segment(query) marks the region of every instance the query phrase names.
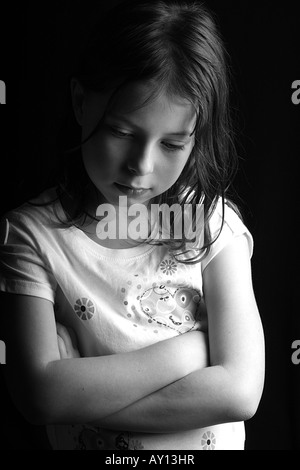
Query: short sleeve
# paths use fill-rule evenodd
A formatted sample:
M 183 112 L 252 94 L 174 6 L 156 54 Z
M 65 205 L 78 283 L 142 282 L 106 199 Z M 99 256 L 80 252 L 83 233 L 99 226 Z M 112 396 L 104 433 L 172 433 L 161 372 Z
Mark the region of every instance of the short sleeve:
M 13 215 L 8 215 L 0 218 L 0 291 L 10 293 L 30 295 L 43 298 L 54 302 L 56 287 L 56 282 L 50 269 L 39 248 L 40 244 L 30 226 L 30 221 L 24 219 L 17 214 Z
M 216 209 L 210 220 L 210 228 L 212 240 L 216 239 L 213 243 L 209 253 L 202 261 L 202 272 L 213 258 L 224 248 L 231 242 L 233 238 L 243 236 L 247 239 L 249 251 L 249 256 L 251 259 L 253 252 L 253 238 L 250 232 L 236 212 L 225 203 L 224 216 L 224 223 L 220 234 L 220 229 L 222 225 L 222 209 L 221 204 L 218 204 Z

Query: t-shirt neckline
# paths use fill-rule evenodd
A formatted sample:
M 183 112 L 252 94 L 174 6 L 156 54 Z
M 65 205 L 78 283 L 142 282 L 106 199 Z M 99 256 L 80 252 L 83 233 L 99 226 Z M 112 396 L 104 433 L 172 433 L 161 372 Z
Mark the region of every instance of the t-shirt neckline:
M 83 229 L 80 228 L 75 225 L 71 225 L 70 230 L 75 234 L 81 238 L 84 242 L 85 247 L 91 251 L 95 254 L 99 255 L 106 258 L 119 259 L 128 259 L 138 257 L 146 254 L 150 254 L 157 246 L 152 244 L 146 243 L 142 243 L 136 246 L 128 248 L 111 248 L 105 247 L 100 244 L 96 242 L 85 233 Z M 58 197 L 57 201 L 57 205 L 59 217 L 65 218 L 65 213 L 60 200 Z M 55 188 L 52 189 L 55 191 Z

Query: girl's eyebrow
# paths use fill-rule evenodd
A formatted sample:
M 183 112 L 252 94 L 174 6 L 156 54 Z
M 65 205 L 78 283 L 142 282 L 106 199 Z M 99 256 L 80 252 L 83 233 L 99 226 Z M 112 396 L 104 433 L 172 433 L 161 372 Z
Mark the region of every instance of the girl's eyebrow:
M 167 133 L 167 135 L 177 136 L 184 137 L 191 137 L 192 133 L 192 131 L 184 130 L 180 132 L 175 132 Z
M 138 129 L 138 126 L 133 123 L 128 119 L 124 116 L 113 113 L 108 113 L 106 117 L 114 119 L 121 121 L 123 123 L 136 128 Z M 191 137 L 193 133 L 193 131 L 187 130 L 181 130 L 183 131 L 173 132 L 166 132 L 166 135 L 182 137 L 187 138 L 187 137 Z

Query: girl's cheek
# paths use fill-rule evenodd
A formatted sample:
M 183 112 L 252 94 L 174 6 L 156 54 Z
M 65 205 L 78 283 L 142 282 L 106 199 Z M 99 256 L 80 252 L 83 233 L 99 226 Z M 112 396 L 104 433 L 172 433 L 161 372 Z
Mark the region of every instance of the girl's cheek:
M 122 157 L 123 154 L 125 153 L 128 146 L 126 142 L 119 140 L 105 133 L 98 133 L 93 141 L 93 145 L 94 151 L 99 155 L 100 153 L 105 160 L 111 161 L 112 159 L 116 160 Z
M 86 146 L 84 154 L 84 159 L 91 172 L 98 175 L 98 177 L 101 176 L 101 179 L 110 178 L 114 175 L 118 174 L 120 167 L 123 163 L 122 153 L 119 148 L 115 143 L 108 139 L 104 139 L 96 138 Z
M 166 169 L 169 174 L 173 174 L 176 181 L 181 174 L 184 169 L 189 157 L 190 153 L 191 152 L 187 152 L 187 153 L 181 155 L 180 154 L 178 158 L 173 158 L 175 159 L 168 160 L 167 168 Z

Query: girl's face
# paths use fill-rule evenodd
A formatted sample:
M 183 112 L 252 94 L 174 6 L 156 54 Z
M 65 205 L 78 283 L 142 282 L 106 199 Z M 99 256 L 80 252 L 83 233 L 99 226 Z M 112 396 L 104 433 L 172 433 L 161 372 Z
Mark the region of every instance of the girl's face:
M 143 106 L 144 99 L 149 95 L 150 85 L 143 83 L 132 83 L 123 88 L 114 98 L 108 109 L 105 108 L 111 95 L 99 93 L 81 91 L 78 83 L 73 86 L 73 93 L 74 103 L 81 103 L 75 110 L 78 121 L 82 127 L 82 140 L 87 138 L 103 117 L 101 124 L 96 132 L 82 147 L 83 161 L 88 175 L 95 186 L 103 197 L 104 201 L 118 206 L 120 196 L 127 196 L 128 205 L 135 203 L 144 203 L 166 191 L 174 184 L 180 175 L 188 159 L 194 144 L 194 138 L 191 134 L 194 128 L 196 117 L 195 109 L 188 100 L 177 97 L 171 98 L 165 94 L 161 94 L 155 99 Z

